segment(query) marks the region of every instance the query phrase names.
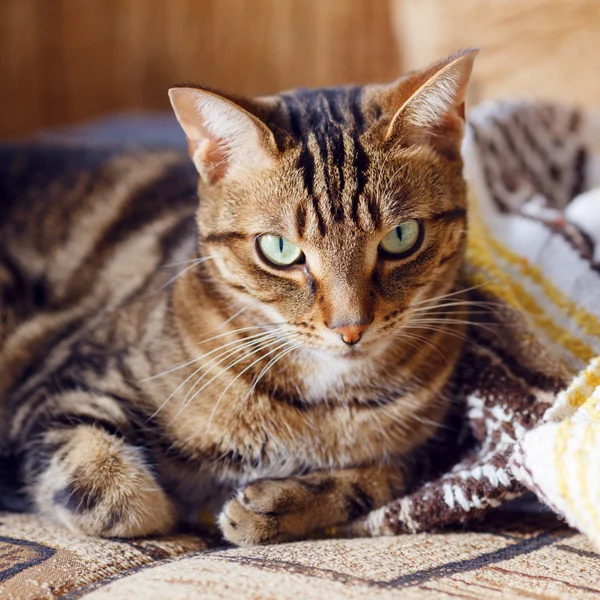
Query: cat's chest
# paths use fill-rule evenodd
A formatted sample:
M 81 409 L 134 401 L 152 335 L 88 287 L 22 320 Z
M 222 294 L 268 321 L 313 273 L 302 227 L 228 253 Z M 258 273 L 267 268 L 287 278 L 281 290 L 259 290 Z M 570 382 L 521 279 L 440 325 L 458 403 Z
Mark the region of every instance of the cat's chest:
M 230 420 L 225 427 L 221 425 L 213 429 L 181 434 L 177 438 L 187 440 L 182 452 L 210 471 L 213 476 L 221 479 L 242 482 L 267 477 L 287 477 L 310 471 L 325 469 L 341 469 L 385 460 L 391 456 L 401 454 L 407 447 L 410 435 L 399 436 L 399 430 L 412 412 L 408 408 L 412 403 L 410 399 L 394 398 L 388 406 L 354 403 L 331 405 L 291 404 L 282 399 L 276 400 L 271 397 L 262 404 L 257 402 L 252 408 Z
M 407 380 L 396 373 L 383 376 L 373 368 L 360 371 L 357 365 L 348 366 L 350 361 L 329 361 L 326 368 L 313 370 L 308 385 L 279 390 L 274 386 L 246 388 L 241 380 L 236 388 L 221 396 L 219 390 L 211 397 L 189 405 L 183 418 L 168 418 L 169 405 L 163 415 L 165 429 L 169 438 L 176 441 L 181 454 L 200 465 L 196 472 L 235 487 L 255 479 L 266 478 L 283 478 L 318 470 L 334 470 L 381 463 L 408 452 L 421 435 L 413 422 L 415 410 L 431 401 L 431 392 L 424 388 L 415 389 L 400 383 Z M 428 420 L 433 423 L 438 417 L 432 414 Z

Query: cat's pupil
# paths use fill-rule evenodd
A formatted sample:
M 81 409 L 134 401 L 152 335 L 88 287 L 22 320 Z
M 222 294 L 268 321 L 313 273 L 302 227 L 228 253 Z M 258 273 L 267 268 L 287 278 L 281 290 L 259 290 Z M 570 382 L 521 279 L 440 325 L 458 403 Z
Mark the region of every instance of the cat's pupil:
M 399 225 L 396 229 L 396 233 L 398 238 L 402 241 L 403 239 L 402 231 L 402 227 L 400 226 Z
M 284 245 L 284 239 L 281 237 L 279 237 L 279 249 L 281 253 L 283 253 Z

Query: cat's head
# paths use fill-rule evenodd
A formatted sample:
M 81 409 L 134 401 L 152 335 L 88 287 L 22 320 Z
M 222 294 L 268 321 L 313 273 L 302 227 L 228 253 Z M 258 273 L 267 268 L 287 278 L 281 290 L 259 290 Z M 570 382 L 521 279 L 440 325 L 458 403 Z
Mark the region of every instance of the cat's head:
M 252 309 L 258 324 L 286 322 L 288 331 L 299 335 L 305 347 L 350 357 L 394 337 L 411 319 L 417 304 L 448 292 L 454 283 L 465 246 L 466 198 L 460 149 L 463 134 L 465 92 L 477 50 L 459 52 L 421 71 L 410 73 L 392 84 L 294 91 L 251 100 L 224 95 L 205 88 L 181 87 L 170 89 L 171 103 L 188 139 L 190 154 L 200 176 L 199 230 L 201 254 L 213 257 L 211 269 L 227 292 Z

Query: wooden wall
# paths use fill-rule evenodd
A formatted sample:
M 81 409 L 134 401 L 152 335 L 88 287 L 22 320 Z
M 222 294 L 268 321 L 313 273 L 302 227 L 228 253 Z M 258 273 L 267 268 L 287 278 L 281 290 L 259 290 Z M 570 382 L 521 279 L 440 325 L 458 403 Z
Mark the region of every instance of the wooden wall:
M 172 83 L 195 81 L 245 94 L 263 94 L 299 85 L 316 86 L 347 82 L 362 82 L 393 79 L 401 72 L 397 47 L 392 33 L 389 0 L 0 0 L 0 137 L 17 136 L 45 126 L 76 122 L 107 112 L 126 109 L 162 109 L 168 107 L 166 91 Z
M 600 107 L 600 0 L 303 0 L 0 0 L 0 138 L 23 135 L 42 127 L 76 122 L 117 110 L 168 109 L 166 90 L 174 83 L 195 81 L 247 95 L 264 94 L 300 85 L 311 86 L 391 80 L 408 68 L 419 67 L 460 47 L 484 46 L 476 64 L 470 96 L 472 101 L 522 94 Z
M 398 38 L 402 40 L 402 55 L 408 69 L 425 64 L 458 48 L 481 46 L 482 50 L 477 59 L 471 86 L 471 98 L 494 99 L 516 96 L 553 100 L 600 109 L 600 0 L 390 0 L 393 6 L 392 15 Z

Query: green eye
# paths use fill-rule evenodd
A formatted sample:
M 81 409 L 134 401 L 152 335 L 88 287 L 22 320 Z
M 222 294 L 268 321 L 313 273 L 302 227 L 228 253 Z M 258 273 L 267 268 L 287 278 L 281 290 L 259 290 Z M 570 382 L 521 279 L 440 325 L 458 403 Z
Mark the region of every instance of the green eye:
M 303 255 L 302 250 L 281 236 L 279 236 L 269 234 L 258 237 L 258 244 L 262 254 L 269 262 L 277 266 L 285 266 L 299 262 Z
M 384 237 L 379 246 L 383 252 L 394 257 L 399 257 L 404 256 L 416 249 L 420 242 L 422 237 L 422 230 L 421 223 L 417 220 L 413 219 L 402 223 Z

